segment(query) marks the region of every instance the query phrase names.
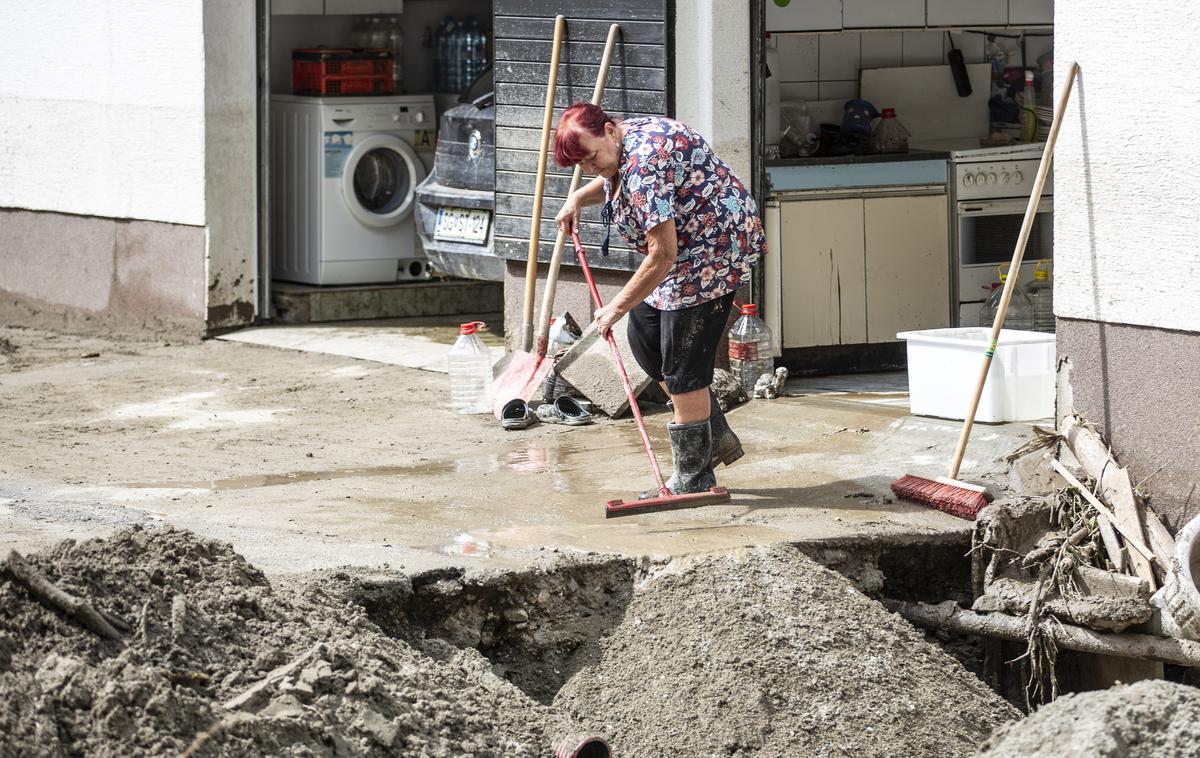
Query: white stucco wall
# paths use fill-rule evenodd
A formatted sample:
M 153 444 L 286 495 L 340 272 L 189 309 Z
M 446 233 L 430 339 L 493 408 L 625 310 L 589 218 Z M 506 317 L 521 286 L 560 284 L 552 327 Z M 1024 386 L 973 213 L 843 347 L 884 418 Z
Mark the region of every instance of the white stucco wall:
M 1074 59 L 1082 70 L 1060 134 L 1054 169 L 1055 241 L 1055 309 L 1057 316 L 1200 332 L 1200 142 L 1195 133 L 1195 106 L 1200 100 L 1199 56 L 1187 30 L 1200 29 L 1200 3 L 1186 2 L 1129 4 L 1128 0 L 1057 0 L 1055 8 L 1055 67 L 1062 73 Z
M 701 133 L 717 153 L 748 186 L 751 181 L 751 153 L 750 18 L 747 3 L 743 0 L 687 0 L 687 12 L 677 11 L 675 39 L 675 85 L 676 117 Z
M 197 225 L 204 223 L 204 58 L 200 0 L 5 0 L 0 8 L 0 207 L 57 211 L 78 214 L 163 221 Z

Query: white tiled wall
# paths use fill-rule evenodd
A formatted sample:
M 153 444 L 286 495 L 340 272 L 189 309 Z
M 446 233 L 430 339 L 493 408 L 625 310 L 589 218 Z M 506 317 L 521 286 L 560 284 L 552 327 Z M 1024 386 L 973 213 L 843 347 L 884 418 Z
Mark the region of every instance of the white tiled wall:
M 898 31 L 894 32 L 844 32 L 828 34 L 798 33 L 775 33 L 770 42 L 778 47 L 780 59 L 781 100 L 842 100 L 857 97 L 860 69 L 882 67 L 944 65 L 952 44 L 944 31 Z M 962 51 L 966 63 L 984 63 L 986 39 L 982 34 L 951 33 L 953 45 Z M 1036 65 L 1037 57 L 1054 45 L 1050 36 L 1028 36 L 1025 41 L 1027 65 Z M 1010 65 L 1020 65 L 1018 40 L 1001 38 L 1000 42 L 1011 51 Z M 1020 30 L 1011 30 L 1006 33 L 1017 34 Z

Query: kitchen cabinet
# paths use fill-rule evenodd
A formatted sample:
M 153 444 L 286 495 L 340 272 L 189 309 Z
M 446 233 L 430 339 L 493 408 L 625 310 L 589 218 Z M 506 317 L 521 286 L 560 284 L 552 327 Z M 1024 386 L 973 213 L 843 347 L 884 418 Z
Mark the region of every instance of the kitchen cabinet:
M 1010 25 L 1053 25 L 1053 0 L 1009 0 L 1009 16 L 1008 21 Z
M 790 32 L 840 30 L 842 26 L 842 0 L 788 0 L 781 5 L 775 0 L 769 0 L 766 4 L 766 30 L 771 32 L 784 31 Z
M 927 0 L 927 26 L 957 26 L 978 25 L 1001 26 L 1008 24 L 1008 0 Z
M 805 195 L 793 200 L 781 195 L 778 210 L 767 215 L 768 227 L 778 224 L 777 234 L 768 228 L 769 239 L 776 240 L 777 272 L 768 269 L 768 293 L 777 275 L 777 294 L 767 302 L 778 301 L 780 344 L 785 348 L 896 342 L 897 331 L 945 327 L 950 325 L 950 279 L 947 201 L 945 193 L 907 194 L 893 192 L 878 194 L 867 192 L 859 196 L 828 198 Z
M 950 278 L 947 197 L 943 194 L 931 195 L 868 198 L 864 200 L 864 232 L 866 267 L 867 343 L 893 342 L 900 331 L 946 327 L 950 325 Z
M 865 28 L 921 27 L 925 25 L 925 0 L 891 0 L 884 2 L 877 0 L 844 0 L 842 14 L 844 27 L 848 29 Z
M 857 198 L 784 202 L 780 205 L 780 264 L 782 344 L 783 348 L 865 343 L 867 338 L 863 209 L 863 201 Z

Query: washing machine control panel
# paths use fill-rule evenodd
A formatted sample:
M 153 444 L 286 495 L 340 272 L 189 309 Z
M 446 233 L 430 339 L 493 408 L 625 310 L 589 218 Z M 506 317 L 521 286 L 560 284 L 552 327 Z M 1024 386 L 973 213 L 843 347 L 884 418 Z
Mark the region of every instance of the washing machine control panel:
M 355 102 L 335 105 L 325 112 L 326 129 L 339 129 L 368 131 L 419 130 L 436 129 L 436 114 L 433 100 L 416 99 L 405 102 L 394 101 L 374 103 Z
M 433 128 L 434 120 L 434 110 L 432 105 L 402 105 L 390 104 L 365 108 L 360 111 L 360 118 L 356 119 L 355 128 L 375 130 L 383 130 L 399 128 L 408 129 L 422 129 Z

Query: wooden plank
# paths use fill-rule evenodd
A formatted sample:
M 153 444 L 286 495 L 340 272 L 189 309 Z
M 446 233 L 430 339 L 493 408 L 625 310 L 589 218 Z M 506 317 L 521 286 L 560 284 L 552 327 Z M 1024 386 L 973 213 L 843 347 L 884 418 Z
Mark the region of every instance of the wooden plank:
M 496 171 L 495 189 L 497 193 L 505 193 L 526 194 L 532 192 L 535 175 L 526 172 Z M 544 190 L 546 197 L 564 198 L 570 186 L 570 180 L 568 176 L 546 175 Z M 584 184 L 591 179 L 585 176 Z
M 537 170 L 538 154 L 533 151 L 529 151 L 505 149 L 497 149 L 496 154 L 496 170 L 501 170 L 525 172 L 533 172 Z M 574 168 L 563 168 L 556 165 L 551 157 L 547 165 L 547 175 L 553 174 L 570 176 Z
M 863 202 L 860 198 L 785 202 L 781 204 L 781 249 L 775 254 L 779 255 L 782 290 L 788 294 L 782 306 L 783 333 L 786 337 L 785 348 L 863 343 L 867 342 Z
M 524 62 L 544 62 L 550 60 L 553 44 L 550 40 L 512 40 L 496 39 L 494 46 L 494 61 L 498 64 L 503 61 Z M 618 44 L 613 53 L 612 66 L 619 69 L 624 66 L 649 67 L 666 67 L 666 48 L 661 45 Z M 604 52 L 605 43 L 576 42 L 562 45 L 561 61 L 570 64 L 598 64 Z
M 550 17 L 496 17 L 493 30 L 495 40 L 514 39 L 544 40 L 553 38 L 554 20 Z M 651 21 L 633 21 L 621 19 L 614 22 L 620 25 L 618 44 L 664 44 L 666 40 L 665 27 L 661 20 Z M 575 20 L 572 9 L 568 17 L 565 39 L 574 42 L 582 41 L 601 42 L 606 40 L 612 20 Z
M 509 215 L 529 217 L 533 209 L 533 196 L 526 194 L 498 193 L 496 200 L 496 214 L 501 215 Z M 553 220 L 560 209 L 562 202 L 566 199 L 559 196 L 553 199 L 547 195 L 541 210 L 541 218 L 549 220 Z M 602 206 L 597 205 L 585 207 L 581 211 L 581 222 L 601 224 L 600 215 Z
M 607 89 L 600 106 L 610 112 L 661 113 L 664 102 L 663 94 L 659 91 L 647 90 L 620 89 L 613 91 Z M 497 83 L 495 87 L 496 104 L 528 106 L 544 106 L 546 95 L 546 85 L 529 84 Z M 556 107 L 563 108 L 580 101 L 590 102 L 593 88 L 557 86 L 555 94 L 554 103 Z
M 612 249 L 608 257 L 600 256 L 598 248 L 585 244 L 585 250 L 590 265 L 596 269 L 630 271 L 636 270 L 644 257 L 631 251 Z M 494 248 L 498 257 L 508 260 L 526 261 L 528 251 L 528 240 L 519 238 L 497 237 L 494 242 Z M 539 244 L 538 261 L 544 263 L 550 262 L 553 252 L 553 242 L 542 241 Z M 574 252 L 569 250 L 569 255 L 564 258 L 563 265 L 574 265 Z
M 508 16 L 532 16 L 537 17 L 552 16 L 558 12 L 564 12 L 577 19 L 610 20 L 619 22 L 625 20 L 664 21 L 667 17 L 667 0 L 573 0 L 564 11 L 562 2 L 550 2 L 546 0 L 494 0 L 494 13 L 495 17 Z
M 504 214 L 498 214 L 495 218 L 495 235 L 503 237 L 511 237 L 528 239 L 529 229 L 529 217 Z M 581 240 L 586 244 L 593 244 L 598 246 L 604 235 L 604 229 L 601 225 L 590 222 L 581 222 L 579 229 Z M 540 232 L 540 239 L 553 242 L 557 235 L 557 229 L 552 220 L 543 220 L 539 228 Z M 611 249 L 628 247 L 618 231 L 613 230 L 610 245 Z M 523 229 L 520 224 L 525 224 Z
M 540 128 L 544 114 L 543 108 L 518 105 L 505 105 L 498 102 L 496 106 L 496 124 L 503 124 L 508 127 L 524 127 L 531 128 L 535 126 Z M 557 107 L 554 111 L 552 124 L 557 124 L 563 109 Z M 614 118 L 623 119 L 632 114 L 618 113 L 609 113 Z
M 866 268 L 867 341 L 871 343 L 894 342 L 900 331 L 949 327 L 950 323 L 950 294 L 947 201 L 945 195 L 905 197 L 871 198 L 864 200 Z
M 667 82 L 666 69 L 659 67 L 614 66 L 609 70 L 608 88 L 630 88 L 646 90 L 664 90 Z M 494 82 L 539 84 L 544 87 L 548 81 L 549 63 L 543 62 L 496 61 L 494 65 Z M 574 88 L 583 87 L 590 91 L 598 74 L 598 63 L 576 64 L 561 64 L 557 86 Z

